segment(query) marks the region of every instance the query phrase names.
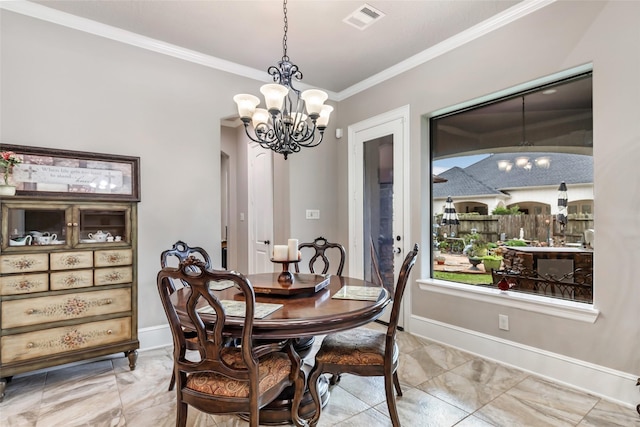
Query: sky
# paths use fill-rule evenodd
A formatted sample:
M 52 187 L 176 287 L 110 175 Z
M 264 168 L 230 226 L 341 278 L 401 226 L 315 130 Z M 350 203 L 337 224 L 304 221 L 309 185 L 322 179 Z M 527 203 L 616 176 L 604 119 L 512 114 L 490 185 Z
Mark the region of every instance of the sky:
M 433 162 L 433 174 L 438 175 L 447 170 L 453 167 L 457 166 L 461 168 L 464 168 L 481 160 L 489 156 L 491 154 L 482 154 L 480 155 L 463 156 L 450 158 L 439 160 Z

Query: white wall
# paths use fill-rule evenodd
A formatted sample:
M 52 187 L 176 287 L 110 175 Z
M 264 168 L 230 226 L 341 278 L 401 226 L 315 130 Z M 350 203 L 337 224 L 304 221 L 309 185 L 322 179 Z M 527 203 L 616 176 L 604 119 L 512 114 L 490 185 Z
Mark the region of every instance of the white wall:
M 627 396 L 636 396 L 634 375 L 640 374 L 638 305 L 640 294 L 636 265 L 640 259 L 640 161 L 640 86 L 637 81 L 640 74 L 640 2 L 556 2 L 532 14 L 340 103 L 340 126 L 344 127 L 409 103 L 411 111 L 411 182 L 412 240 L 422 242 L 422 248 L 428 248 L 430 229 L 428 209 L 430 202 L 428 172 L 421 172 L 421 162 L 429 162 L 428 127 L 422 117 L 436 111 L 584 64 L 593 63 L 594 115 L 595 227 L 599 232 L 594 261 L 594 306 L 601 312 L 594 324 L 420 289 L 414 279 L 429 276 L 430 260 L 426 256 L 412 275 L 412 313 L 415 321 L 425 321 L 434 325 L 448 325 L 452 330 L 467 331 L 494 343 L 507 341 L 540 354 L 550 354 L 627 373 L 625 388 Z M 510 316 L 511 331 L 498 330 L 498 313 Z M 341 223 L 346 222 L 347 211 L 340 211 Z M 343 190 L 340 196 L 344 207 L 348 196 Z M 341 179 L 346 179 L 346 167 L 342 166 Z
M 139 205 L 139 297 L 139 324 L 141 328 L 166 324 L 166 319 L 157 295 L 155 280 L 159 267 L 159 253 L 180 239 L 207 249 L 219 267 L 220 263 L 220 119 L 234 114 L 233 94 L 258 85 L 252 81 L 116 42 L 0 9 L 1 29 L 1 141 L 14 144 L 136 156 L 141 158 L 141 201 Z

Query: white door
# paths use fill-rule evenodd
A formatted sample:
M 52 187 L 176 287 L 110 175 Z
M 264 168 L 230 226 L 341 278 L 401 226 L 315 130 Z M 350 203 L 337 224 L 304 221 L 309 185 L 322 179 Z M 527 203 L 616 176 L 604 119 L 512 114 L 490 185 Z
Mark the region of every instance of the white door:
M 411 244 L 406 239 L 410 237 L 409 228 L 408 208 L 409 142 L 409 110 L 407 106 L 367 120 L 349 127 L 349 261 L 349 275 L 369 279 L 371 272 L 370 242 L 372 241 L 376 249 L 383 281 L 395 285 L 405 254 L 410 250 Z M 410 309 L 410 293 L 408 287 L 405 293 L 403 302 L 405 309 Z M 380 320 L 389 321 L 390 307 Z M 399 325 L 404 326 L 404 308 L 402 309 Z
M 253 142 L 249 148 L 249 205 L 248 210 L 249 232 L 249 274 L 256 274 L 274 271 L 274 267 L 270 260 L 270 255 L 273 238 L 273 182 L 272 151 L 263 148 Z

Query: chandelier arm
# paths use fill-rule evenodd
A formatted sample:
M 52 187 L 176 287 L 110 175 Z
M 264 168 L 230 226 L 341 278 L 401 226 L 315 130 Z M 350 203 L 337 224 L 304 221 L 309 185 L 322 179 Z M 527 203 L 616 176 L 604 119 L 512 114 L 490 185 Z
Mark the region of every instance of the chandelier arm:
M 252 141 L 260 144 L 264 148 L 271 148 L 264 144 L 271 144 L 277 140 L 274 134 L 273 129 L 269 128 L 267 132 L 256 132 L 255 128 L 253 136 L 249 129 L 249 121 L 243 122 L 244 124 L 245 132 L 248 138 Z
M 308 140 L 313 138 L 314 134 L 315 126 L 310 128 L 306 121 L 302 121 L 297 123 L 291 136 L 293 140 L 297 143 L 302 143 Z
M 316 138 L 317 134 L 314 134 L 314 139 L 307 143 L 299 143 L 299 145 L 305 148 L 312 148 L 318 146 L 323 140 L 324 134 L 323 130 L 319 135 L 319 137 L 316 142 Z

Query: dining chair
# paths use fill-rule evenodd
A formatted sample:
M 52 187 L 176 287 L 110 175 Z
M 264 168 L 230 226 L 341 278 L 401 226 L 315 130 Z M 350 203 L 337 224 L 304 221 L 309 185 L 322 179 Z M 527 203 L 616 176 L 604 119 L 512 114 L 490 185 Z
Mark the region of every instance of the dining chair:
M 203 261 L 207 269 L 212 268 L 212 262 L 210 257 L 206 250 L 201 247 L 191 247 L 183 241 L 180 240 L 173 244 L 172 248 L 161 252 L 160 261 L 161 268 L 172 266 L 177 266 L 191 256 L 195 256 Z M 197 336 L 194 330 L 185 331 L 186 344 L 187 350 L 197 350 Z M 173 289 L 172 294 L 175 290 L 188 285 L 188 283 L 184 282 L 177 283 L 176 281 L 170 280 Z M 173 390 L 175 383 L 175 373 L 172 374 L 168 390 Z
M 243 414 L 248 416 L 250 427 L 257 427 L 259 422 L 259 409 L 271 402 L 287 387 L 294 385 L 294 393 L 291 414 L 298 426 L 303 423 L 297 415 L 304 387 L 304 380 L 299 356 L 295 353 L 291 340 L 287 340 L 256 346 L 253 340 L 253 327 L 255 308 L 255 296 L 253 288 L 247 278 L 237 272 L 207 269 L 206 263 L 194 257 L 189 257 L 176 268 L 164 267 L 157 275 L 157 286 L 172 333 L 174 344 L 174 373 L 176 380 L 177 406 L 176 427 L 186 426 L 188 407 L 192 406 L 205 413 L 218 414 Z M 234 312 L 234 316 L 243 316 L 240 345 L 228 347 L 224 334 L 228 308 L 223 301 L 217 298 L 211 286 L 223 281 L 236 287 L 242 299 L 233 299 L 232 304 L 240 302 L 241 314 Z M 174 292 L 172 281 L 186 282 L 190 289 L 185 303 L 188 320 L 179 317 L 171 297 Z M 193 361 L 187 354 L 185 330 L 195 330 L 197 337 L 196 343 L 200 358 Z
M 315 364 L 310 372 L 308 381 L 310 392 L 315 404 L 316 411 L 309 423 L 313 426 L 317 424 L 321 413 L 321 407 L 318 389 L 318 378 L 325 373 L 329 373 L 335 376 L 346 373 L 362 376 L 384 376 L 386 400 L 393 427 L 399 427 L 400 424 L 393 390 L 395 386 L 396 395 L 403 396 L 397 373 L 399 352 L 396 340 L 396 333 L 400 312 L 400 305 L 408 280 L 409 274 L 415 263 L 419 251 L 416 243 L 413 248 L 406 256 L 401 268 L 395 290 L 389 324 L 385 333 L 367 328 L 358 328 L 332 334 L 326 336 L 315 357 Z
M 330 265 L 330 260 L 326 253 L 327 251 L 329 255 L 338 254 L 334 257 L 338 257 L 339 263 L 335 274 L 341 277 L 343 270 L 346 257 L 346 252 L 344 246 L 338 243 L 329 243 L 324 237 L 320 236 L 310 243 L 300 243 L 298 247 L 302 253 L 306 247 L 315 250 L 309 261 L 309 271 L 315 274 L 315 268 L 316 262 L 322 262 L 322 270 L 321 274 L 325 274 L 329 271 Z M 300 272 L 298 263 L 295 263 L 295 272 L 298 273 Z

